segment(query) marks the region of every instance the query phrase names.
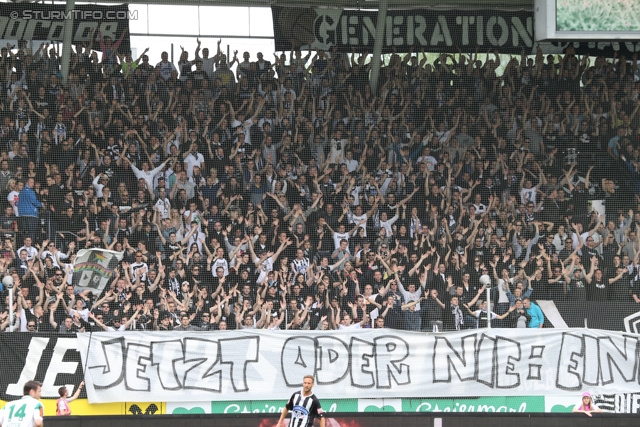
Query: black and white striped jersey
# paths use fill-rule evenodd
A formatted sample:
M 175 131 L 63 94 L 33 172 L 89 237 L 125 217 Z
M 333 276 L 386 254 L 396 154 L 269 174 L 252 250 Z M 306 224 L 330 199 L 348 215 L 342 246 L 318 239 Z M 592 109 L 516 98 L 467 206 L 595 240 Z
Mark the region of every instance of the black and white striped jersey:
M 301 390 L 292 395 L 286 406 L 286 407 L 291 413 L 291 418 L 289 423 L 289 427 L 311 427 L 316 417 L 320 418 L 324 417 L 324 412 L 321 407 L 320 403 L 314 393 L 308 396 L 303 396 Z
M 306 274 L 310 264 L 309 258 L 304 257 L 301 259 L 294 259 L 291 263 L 291 267 L 293 271 L 297 274 L 304 274 L 307 278 Z

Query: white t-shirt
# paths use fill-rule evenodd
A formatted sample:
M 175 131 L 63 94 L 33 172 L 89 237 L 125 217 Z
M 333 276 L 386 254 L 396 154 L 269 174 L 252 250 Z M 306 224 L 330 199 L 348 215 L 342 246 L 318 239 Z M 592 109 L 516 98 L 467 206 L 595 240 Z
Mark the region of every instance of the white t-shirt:
M 339 328 L 340 330 L 345 329 L 358 329 L 362 328 L 361 324 L 360 323 L 356 323 L 354 324 L 346 326 L 344 325 L 339 325 Z
M 335 249 L 338 249 L 340 245 L 340 241 L 343 239 L 349 240 L 349 233 L 341 233 L 335 232 L 333 235 Z
M 202 170 L 204 163 L 205 159 L 201 153 L 195 152 L 197 153 L 191 153 L 186 156 L 183 161 L 186 165 L 186 169 L 187 177 L 190 178 L 193 176 L 193 170 L 194 166 L 198 166 Z
M 344 159 L 340 162 L 346 165 L 349 172 L 353 172 L 357 169 L 359 164 L 357 160 L 353 159 L 349 160 L 348 159 Z
M 202 242 L 199 240 L 205 240 L 206 236 L 199 228 L 198 231 L 192 235 L 189 239 L 187 243 L 188 247 L 188 251 L 190 248 L 194 243 L 197 245 L 198 251 L 201 255 L 203 253 Z
M 387 236 L 393 236 L 393 232 L 392 225 L 399 219 L 398 215 L 394 215 L 394 216 L 386 221 L 380 221 L 380 228 L 384 228 L 386 230 Z
M 184 217 L 184 221 L 189 225 L 191 220 L 197 222 L 198 226 L 198 231 L 202 231 L 201 230 L 202 215 L 200 211 L 194 211 L 192 217 L 191 214 L 192 214 L 190 210 L 186 210 L 183 215 Z M 191 219 L 190 221 L 190 217 L 191 215 Z
M 369 219 L 368 218 L 366 213 L 359 216 L 353 215 L 352 218 L 352 222 L 355 224 L 359 224 L 361 221 Z M 364 234 L 365 238 L 367 236 L 366 231 L 366 223 L 361 225 L 360 224 L 359 228 L 363 228 L 365 230 Z
M 148 171 L 141 170 L 132 164 L 131 167 L 132 170 L 137 179 L 144 178 L 148 185 L 152 188 L 154 181 L 155 176 L 161 172 L 166 163 L 166 162 L 151 170 L 146 170 Z
M 61 268 L 60 263 L 59 265 L 58 259 L 68 259 L 68 255 L 60 252 L 58 252 L 57 256 L 54 256 L 54 254 L 48 250 L 45 250 L 41 255 L 41 259 L 44 260 L 49 256 L 52 260 L 53 265 L 58 268 Z
M 0 411 L 0 424 L 4 427 L 33 427 L 36 421 L 42 421 L 41 410 L 43 407 L 42 403 L 36 399 L 28 395 L 21 397 L 21 400 L 12 401 L 6 404 L 2 411 Z
M 437 163 L 437 160 L 432 156 L 422 156 L 417 159 L 417 163 L 426 162 L 428 166 L 429 171 L 433 172 Z
M 354 198 L 353 206 L 358 206 L 360 201 L 360 193 L 362 192 L 362 188 L 359 186 L 355 186 L 350 193 Z
M 216 272 L 217 268 L 222 267 L 224 270 L 224 277 L 228 276 L 229 273 L 228 268 L 229 268 L 228 263 L 225 258 L 217 258 L 212 264 L 212 273 L 215 278 L 216 276 Z
M 343 139 L 337 140 L 339 139 L 332 138 L 330 142 L 330 163 L 336 163 L 344 157 L 345 144 L 349 143 L 347 139 Z
M 146 274 L 148 271 L 148 267 L 146 263 L 144 262 L 136 262 L 132 264 L 131 265 L 131 269 L 132 275 L 131 279 L 132 283 L 135 283 L 137 279 L 138 272 L 137 271 L 142 268 L 146 268 L 145 272 L 141 277 L 141 282 L 145 282 L 146 280 Z
M 536 205 L 537 191 L 537 187 L 533 187 L 528 189 L 524 188 L 520 191 L 521 201 L 522 204 L 526 204 L 528 202 L 533 202 L 535 206 Z
M 89 320 L 89 310 L 85 308 L 85 309 L 79 311 L 74 309 L 69 309 L 69 315 L 73 317 L 76 314 L 74 313 L 79 313 L 80 317 L 86 322 L 90 321 Z
M 12 205 L 16 216 L 19 216 L 18 209 L 17 205 L 18 203 L 19 192 L 18 192 L 14 190 L 9 193 L 7 199 L 10 205 Z
M 252 119 L 250 118 L 245 121 L 242 125 L 242 132 L 244 133 L 245 137 L 245 144 L 251 145 L 251 136 L 250 129 L 253 125 L 254 123 Z
M 165 81 L 169 79 L 172 71 L 176 71 L 177 73 L 177 69 L 173 63 L 168 61 L 166 62 L 162 62 L 162 61 L 156 64 L 156 68 L 160 68 L 160 75 Z
M 211 58 L 201 58 L 202 62 L 202 70 L 206 73 L 209 78 L 211 78 L 214 71 L 215 62 L 215 58 L 209 57 Z
M 259 276 L 257 279 L 256 283 L 260 283 L 267 276 L 269 272 L 273 270 L 273 261 L 272 257 L 267 257 L 261 264 L 257 266 L 257 268 L 259 272 Z M 257 257 L 254 259 L 254 263 L 256 263 L 261 259 Z
M 170 201 L 167 197 L 166 199 L 158 199 L 155 204 L 154 206 L 159 210 L 161 218 L 164 219 L 169 218 L 169 214 L 171 209 L 171 205 Z
M 20 257 L 20 253 L 23 249 L 27 251 L 27 260 L 31 260 L 32 259 L 38 255 L 38 251 L 35 247 L 31 246 L 30 247 L 22 246 L 22 247 L 18 249 L 17 254 L 18 258 Z

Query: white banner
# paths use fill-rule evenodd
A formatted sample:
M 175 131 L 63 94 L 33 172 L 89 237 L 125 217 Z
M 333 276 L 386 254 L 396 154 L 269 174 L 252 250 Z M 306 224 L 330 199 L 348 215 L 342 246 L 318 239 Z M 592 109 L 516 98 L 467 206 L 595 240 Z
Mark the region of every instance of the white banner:
M 96 295 L 100 294 L 113 278 L 114 271 L 118 264 L 123 258 L 123 253 L 114 251 L 92 248 L 94 249 L 83 249 L 79 251 L 75 260 L 73 280 L 75 286 L 81 290 L 89 289 Z
M 320 398 L 411 397 L 432 397 L 570 394 L 574 397 L 584 391 L 603 394 L 637 392 L 639 384 L 639 335 L 584 329 L 546 330 L 498 329 L 439 334 L 427 334 L 389 330 L 354 330 L 344 331 L 295 333 L 258 331 L 169 333 L 163 332 L 141 332 L 78 334 L 78 346 L 86 372 L 87 393 L 90 403 L 120 402 L 125 395 L 131 401 L 189 402 L 195 399 L 212 401 L 285 398 L 301 387 L 303 375 L 312 374 L 316 377 L 314 390 Z

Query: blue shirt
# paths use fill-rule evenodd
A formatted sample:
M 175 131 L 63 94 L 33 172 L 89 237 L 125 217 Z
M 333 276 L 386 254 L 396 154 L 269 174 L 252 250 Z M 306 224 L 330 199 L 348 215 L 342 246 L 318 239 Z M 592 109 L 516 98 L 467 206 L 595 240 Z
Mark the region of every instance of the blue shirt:
M 531 302 L 530 304 L 530 308 L 527 309 L 527 314 L 531 315 L 531 319 L 528 326 L 530 328 L 539 328 L 544 322 L 544 316 L 541 309 L 535 303 Z
M 17 202 L 18 212 L 20 217 L 26 216 L 31 217 L 38 217 L 38 208 L 41 208 L 42 206 L 41 202 L 39 202 L 34 191 L 29 186 L 25 186 L 19 194 L 18 203 Z

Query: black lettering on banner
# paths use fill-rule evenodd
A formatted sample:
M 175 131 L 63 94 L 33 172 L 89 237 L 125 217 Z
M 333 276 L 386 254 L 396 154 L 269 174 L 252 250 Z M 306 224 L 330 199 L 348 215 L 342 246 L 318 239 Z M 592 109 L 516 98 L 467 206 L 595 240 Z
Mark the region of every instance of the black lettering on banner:
M 312 370 L 318 385 L 327 385 L 336 384 L 342 381 L 349 375 L 351 380 L 351 385 L 360 388 L 390 389 L 393 384 L 400 385 L 411 385 L 410 368 L 409 363 L 403 363 L 410 355 L 410 346 L 408 342 L 396 336 L 378 336 L 370 343 L 354 337 L 346 341 L 336 337 L 326 336 L 314 337 L 293 337 L 285 340 L 281 353 L 281 360 L 282 374 L 287 387 L 297 387 L 302 385 L 301 378 Z M 289 360 L 296 360 L 292 365 L 284 362 Z
M 433 383 L 452 383 L 452 369 L 460 382 L 475 380 L 477 377 L 477 364 L 476 360 L 477 356 L 477 336 L 476 333 L 459 338 L 459 342 L 454 343 L 445 336 L 435 336 L 433 355 Z
M 529 363 L 529 368 L 528 373 L 527 380 L 542 380 L 543 357 L 545 346 L 532 345 L 529 358 L 530 361 L 534 361 Z M 541 362 L 539 363 L 532 363 L 534 362 Z
M 295 387 L 302 386 L 301 378 L 309 373 L 311 368 L 315 377 L 316 355 L 316 347 L 314 338 L 305 336 L 296 336 L 285 340 L 281 352 L 280 363 L 282 376 L 287 387 Z M 287 360 L 295 360 L 294 364 L 287 364 Z
M 478 365 L 476 372 L 478 376 L 478 382 L 492 388 L 495 386 L 496 366 L 496 362 L 495 345 L 498 339 L 485 334 L 481 334 L 477 352 L 476 362 Z M 484 366 L 480 363 L 487 360 L 489 361 L 489 366 Z M 480 354 L 489 355 L 492 357 L 481 357 Z
M 521 385 L 520 374 L 516 370 L 516 362 L 521 361 L 521 347 L 520 343 L 512 339 L 504 337 L 497 337 L 494 350 L 496 355 L 495 357 L 496 363 L 496 381 L 495 386 L 499 389 L 507 389 L 516 388 Z
M 228 379 L 235 393 L 248 391 L 247 372 L 248 364 L 259 362 L 259 335 L 246 338 L 234 338 L 215 340 L 188 338 L 164 341 L 151 341 L 146 345 L 125 341 L 124 336 L 115 340 L 101 342 L 102 351 L 96 352 L 94 356 L 98 360 L 88 367 L 94 379 L 94 388 L 101 390 L 117 387 L 124 381 L 125 388 L 130 391 L 150 392 L 152 387 L 158 382 L 163 390 L 174 391 L 185 389 L 194 389 L 217 393 L 223 392 L 223 379 Z
M 383 336 L 375 339 L 376 358 L 375 356 L 377 380 L 377 389 L 390 389 L 392 386 L 392 378 L 395 384 L 400 385 L 407 385 L 411 384 L 409 368 L 408 364 L 402 362 L 408 358 L 410 354 L 410 350 L 409 343 L 397 337 L 389 336 Z
M 501 336 L 492 336 L 482 333 L 478 342 L 478 334 L 463 336 L 456 342 L 444 336 L 435 337 L 433 356 L 433 383 L 445 383 L 475 381 L 491 388 L 502 389 L 510 389 L 519 387 L 521 383 L 520 375 L 517 371 L 517 364 L 522 358 L 521 344 L 513 339 Z M 451 371 L 455 372 L 456 379 Z M 489 365 L 485 367 L 482 362 Z
M 586 385 L 591 387 L 625 383 L 638 384 L 638 359 L 640 352 L 640 344 L 637 337 L 625 335 L 611 335 L 596 337 L 584 334 L 563 333 L 559 355 L 556 380 L 556 388 L 567 391 L 579 391 Z
M 95 365 L 88 367 L 93 373 L 93 377 L 97 378 L 93 382 L 93 387 L 98 390 L 103 389 L 107 389 L 116 386 L 121 383 L 124 378 L 125 372 L 125 362 L 126 358 L 125 343 L 124 337 L 119 337 L 115 339 L 100 342 L 102 352 L 100 354 L 103 358 L 104 364 L 100 365 Z
M 427 336 L 401 332 L 391 336 L 385 331 L 368 331 L 354 336 L 340 333 L 289 336 L 269 335 L 265 332 L 217 334 L 180 334 L 165 337 L 155 334 L 95 334 L 89 351 L 87 334 L 72 336 L 47 336 L 43 334 L 0 334 L 0 349 L 5 363 L 22 369 L 0 371 L 0 385 L 3 400 L 13 400 L 21 395 L 24 382 L 31 378 L 43 382 L 43 397 L 54 398 L 60 386 L 73 387 L 81 381 L 84 366 L 79 357 L 88 355 L 87 382 L 95 401 L 112 401 L 129 392 L 135 403 L 166 396 L 168 401 L 180 401 L 183 390 L 193 390 L 213 400 L 255 395 L 269 386 L 276 392 L 300 387 L 303 375 L 314 374 L 317 384 L 337 392 L 329 397 L 363 397 L 371 390 L 379 390 L 382 396 L 396 396 L 403 391 L 418 396 L 423 386 L 440 396 L 453 396 L 459 384 L 477 392 L 503 396 L 506 390 L 519 393 L 574 393 L 586 390 L 609 395 L 627 393 L 618 406 L 640 411 L 640 399 L 632 391 L 638 389 L 640 370 L 640 337 L 629 334 L 584 330 L 548 331 L 535 336 L 522 336 L 512 332 L 487 330 Z M 273 383 L 269 368 L 283 374 Z M 421 382 L 412 381 L 412 372 Z
M 369 342 L 355 337 L 351 341 L 350 354 L 351 352 L 352 368 L 350 371 L 351 379 L 351 386 L 358 388 L 372 388 L 375 384 L 376 379 L 375 374 L 376 374 L 374 365 L 376 352 L 373 342 Z
M 222 388 L 222 371 L 218 366 L 220 361 L 218 344 L 202 339 L 185 338 L 185 366 L 189 366 L 184 373 L 182 383 L 185 389 L 190 389 L 215 392 L 221 392 Z M 216 346 L 216 349 L 211 348 L 212 344 Z
M 581 390 L 582 384 L 582 377 L 584 370 L 584 353 L 585 349 L 583 343 L 583 335 L 576 335 L 569 333 L 565 333 L 562 337 L 556 379 L 556 387 L 563 390 L 570 391 L 577 391 Z
M 184 384 L 181 381 L 181 377 L 184 378 L 184 372 L 187 358 L 183 346 L 183 342 L 180 338 L 173 341 L 153 342 L 150 347 L 150 358 L 152 366 L 155 366 L 158 374 L 158 378 L 163 389 L 166 390 L 180 390 Z M 174 369 L 167 369 L 168 366 L 172 366 Z M 218 355 L 216 350 L 214 354 Z
M 255 363 L 259 361 L 259 336 L 255 336 L 248 338 L 226 339 L 219 340 L 220 346 L 220 359 L 222 364 L 229 365 L 230 373 L 230 378 L 234 392 L 244 392 L 249 390 L 246 372 L 249 363 Z M 238 360 L 242 360 L 242 366 L 238 367 Z
M 151 387 L 152 383 L 149 377 L 151 369 L 151 346 L 135 343 L 127 343 L 127 350 L 125 362 L 125 386 L 128 391 L 140 391 L 147 392 L 151 391 Z
M 583 344 L 585 348 L 584 356 L 585 356 L 584 362 L 586 367 L 592 366 L 596 366 L 600 367 L 598 349 L 598 341 L 596 337 L 587 336 L 583 336 Z M 598 385 L 599 369 L 595 370 L 585 369 L 582 382 L 593 388 Z M 597 365 L 592 365 L 593 362 L 598 363 Z
M 339 383 L 348 373 L 350 361 L 350 353 L 347 343 L 338 338 L 329 336 L 317 337 L 315 341 L 317 359 L 316 366 L 316 383 L 319 385 L 326 385 Z
M 638 342 L 637 338 L 628 336 L 618 337 L 608 336 L 599 338 L 599 348 L 602 361 L 606 361 L 606 365 L 601 365 L 602 385 L 609 385 L 620 380 L 627 383 L 634 382 L 636 373 L 638 369 Z M 617 343 L 616 340 L 621 341 Z

